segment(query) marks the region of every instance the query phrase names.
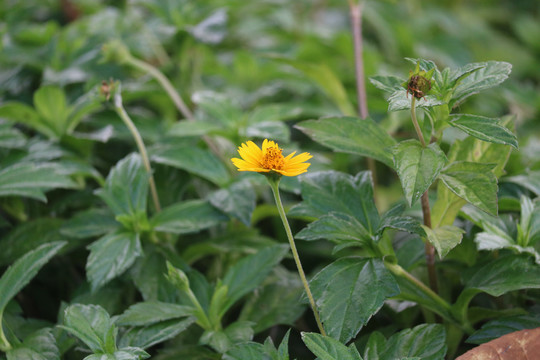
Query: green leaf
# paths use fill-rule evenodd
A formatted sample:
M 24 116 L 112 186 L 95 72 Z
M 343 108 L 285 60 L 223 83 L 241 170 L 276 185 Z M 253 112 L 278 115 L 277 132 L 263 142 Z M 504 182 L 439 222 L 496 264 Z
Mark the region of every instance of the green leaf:
M 390 94 L 392 94 L 396 91 L 404 89 L 402 85 L 404 81 L 403 79 L 393 76 L 373 76 L 369 78 L 369 79 L 372 84 L 377 88 Z
M 16 122 L 21 123 L 34 129 L 50 138 L 55 138 L 56 136 L 55 132 L 46 124 L 41 121 L 38 113 L 31 107 L 23 103 L 17 102 L 6 102 L 0 106 L 0 117 L 9 120 Z
M 535 195 L 540 196 L 540 171 L 531 171 L 526 174 L 513 176 L 504 178 L 504 181 L 511 182 L 515 184 L 519 185 L 534 193 Z
M 453 163 L 441 172 L 440 178 L 443 182 L 453 193 L 482 210 L 493 215 L 497 215 L 497 193 L 498 189 L 496 176 L 493 172 L 494 164 L 486 164 L 461 161 Z
M 213 207 L 206 201 L 202 200 L 190 200 L 181 203 L 175 204 L 164 209 L 153 217 L 150 222 L 155 231 L 159 231 L 168 232 L 176 234 L 184 234 L 197 232 L 216 225 L 221 222 L 228 219 Z
M 507 79 L 511 71 L 512 65 L 506 62 L 488 61 L 490 62 L 480 63 L 477 65 L 485 65 L 484 67 L 474 72 L 465 78 L 459 83 L 454 92 L 450 104 L 451 108 L 454 108 L 462 102 L 468 97 L 490 88 L 498 85 Z
M 125 272 L 134 262 L 136 258 L 143 254 L 142 248 L 138 234 L 130 232 L 118 231 L 107 235 L 97 240 L 88 246 L 90 253 L 87 261 L 86 268 L 87 277 L 91 285 L 93 291 Z
M 379 125 L 369 118 L 363 119 L 352 117 L 327 117 L 316 120 L 310 120 L 301 122 L 295 126 L 310 137 L 315 141 L 336 151 L 355 154 L 370 157 L 380 161 L 390 167 L 392 167 L 392 156 L 389 148 L 395 144 L 395 140 L 382 129 Z
M 321 320 L 328 335 L 344 343 L 355 337 L 372 316 L 379 311 L 386 299 L 399 293 L 399 289 L 393 277 L 386 268 L 381 260 L 370 258 L 346 257 L 338 260 L 329 265 L 319 272 L 310 282 L 310 286 L 320 312 Z
M 229 186 L 221 189 L 213 193 L 209 196 L 209 200 L 212 205 L 218 209 L 231 216 L 240 220 L 248 227 L 251 223 L 251 217 L 256 205 L 256 194 L 250 182 L 246 181 L 239 181 L 241 182 L 236 182 Z
M 113 354 L 116 349 L 116 336 L 117 330 L 107 311 L 98 305 L 89 305 L 75 304 L 66 308 L 64 312 L 64 326 L 61 327 L 76 337 L 87 345 L 89 349 L 96 353 L 100 352 L 108 354 Z
M 63 241 L 51 242 L 53 243 L 44 244 L 26 254 L 13 263 L 3 274 L 0 280 L 0 317 L 9 301 L 23 289 L 44 265 L 67 243 Z
M 219 131 L 221 128 L 221 126 L 211 123 L 199 121 L 192 122 L 186 121 L 181 122 L 176 122 L 168 129 L 167 134 L 168 136 L 181 137 L 189 137 L 194 136 L 198 137 Z
M 411 109 L 412 95 L 407 95 L 407 90 L 402 88 L 402 89 L 395 91 L 388 99 L 389 104 L 388 111 L 390 112 L 402 110 L 406 110 Z M 427 108 L 445 104 L 445 102 L 441 100 L 437 99 L 437 97 L 433 95 L 426 95 L 426 96 L 416 100 L 415 105 L 416 108 Z
M 17 129 L 10 124 L 4 123 L 0 119 L 0 148 L 5 148 L 14 149 L 21 148 L 25 146 L 27 142 L 26 137 Z
M 254 322 L 253 329 L 257 334 L 268 329 L 275 325 L 288 325 L 293 326 L 295 321 L 304 313 L 306 306 L 298 301 L 305 290 L 297 274 L 278 267 L 274 271 L 270 278 L 274 280 L 255 292 L 246 301 L 239 316 L 238 320 Z
M 371 234 L 364 228 L 362 224 L 353 217 L 347 214 L 339 213 L 330 213 L 311 223 L 305 228 L 295 235 L 295 239 L 312 240 L 326 239 L 341 245 L 343 246 L 362 245 L 368 244 L 371 239 Z
M 333 100 L 336 105 L 344 115 L 354 115 L 356 112 L 348 97 L 347 93 L 341 81 L 332 70 L 332 69 L 325 64 L 316 64 L 281 58 L 273 57 L 278 61 L 288 64 L 299 70 L 318 85 L 329 98 Z
M 121 315 L 115 320 L 115 324 L 122 326 L 137 326 L 148 325 L 163 321 L 189 316 L 193 314 L 193 308 L 190 306 L 181 305 L 156 301 L 150 301 L 146 302 L 140 302 L 131 306 Z
M 7 360 L 60 360 L 60 356 L 56 341 L 51 328 L 43 328 L 33 333 L 24 339 L 23 343 L 12 350 L 7 352 Z
M 230 179 L 229 174 L 223 163 L 218 157 L 208 150 L 199 148 L 195 146 L 175 145 L 173 146 L 159 146 L 151 149 L 151 157 L 152 161 L 181 169 L 193 174 L 200 176 L 218 185 L 225 185 Z
M 115 351 L 113 355 L 115 360 L 141 360 L 146 359 L 150 357 L 150 355 L 144 351 L 144 350 L 137 347 L 126 347 L 119 350 Z M 100 360 L 104 360 L 102 359 L 100 358 Z
M 405 207 L 404 203 L 399 205 L 387 211 L 382 217 L 376 234 L 380 236 L 386 228 L 391 228 L 397 230 L 419 235 L 421 237 L 425 237 L 426 235 L 421 223 L 419 220 L 409 216 L 405 216 L 401 215 Z
M 456 246 L 461 243 L 462 238 L 465 231 L 455 226 L 449 225 L 444 226 L 433 229 L 426 226 L 423 226 L 424 231 L 426 232 L 428 241 L 433 244 L 436 249 L 440 259 L 443 259 L 448 253 L 451 250 Z
M 317 356 L 321 360 L 363 360 L 358 351 L 353 343 L 350 347 L 349 347 L 338 341 L 332 338 L 321 335 L 317 333 L 312 333 L 302 332 L 302 339 L 311 352 Z
M 74 238 L 81 239 L 103 235 L 117 229 L 120 224 L 114 219 L 114 215 L 107 209 L 92 208 L 78 213 L 62 225 L 60 232 L 62 235 Z
M 516 149 L 518 149 L 518 144 L 517 137 L 506 127 L 500 124 L 499 123 L 499 119 L 489 118 L 481 116 L 464 114 L 457 114 L 451 116 L 449 123 L 452 126 L 458 128 L 468 134 L 484 141 L 502 144 L 510 145 Z
M 445 155 L 435 142 L 424 148 L 418 140 L 406 140 L 393 147 L 392 150 L 394 157 L 394 166 L 398 174 L 407 200 L 410 207 L 418 200 L 437 178 L 447 160 Z
M 533 288 L 540 288 L 540 284 L 538 280 L 540 277 L 540 265 L 531 262 L 531 256 L 523 255 L 507 255 L 509 256 L 500 257 L 486 264 L 480 264 L 471 269 L 465 276 L 467 289 L 472 289 L 485 292 L 493 296 L 499 296 L 511 291 Z
M 33 100 L 36 109 L 39 114 L 48 127 L 53 131 L 56 137 L 61 137 L 67 130 L 67 119 L 69 112 L 64 91 L 58 87 L 52 86 L 41 86 L 34 94 Z
M 379 215 L 373 199 L 373 190 L 371 176 L 370 172 L 361 172 L 354 176 L 334 171 L 317 172 L 309 173 L 301 177 L 301 188 L 302 196 L 304 201 L 296 208 L 291 210 L 290 214 L 298 214 L 319 217 L 334 212 L 349 215 L 357 220 L 370 234 L 374 234 L 379 225 Z
M 73 188 L 77 186 L 62 169 L 60 165 L 53 163 L 23 163 L 19 162 L 0 170 L 0 197 L 5 196 L 20 196 L 34 198 L 46 202 L 44 192 L 56 188 Z
M 519 315 L 499 318 L 486 323 L 478 330 L 471 335 L 466 341 L 467 343 L 478 344 L 485 343 L 510 333 L 526 329 L 532 329 L 540 327 L 540 314 L 532 314 L 530 315 Z
M 125 332 L 122 335 L 118 342 L 118 347 L 135 346 L 142 349 L 146 349 L 157 344 L 165 341 L 171 339 L 185 330 L 192 324 L 195 322 L 195 318 L 188 318 L 184 319 L 174 319 L 140 327 L 139 326 L 131 327 Z
M 223 360 L 244 360 L 249 359 L 268 360 L 272 360 L 272 357 L 266 353 L 265 347 L 261 343 L 249 342 L 248 343 L 238 344 L 233 347 L 227 351 L 227 353 L 223 355 Z
M 272 139 L 279 142 L 288 143 L 290 140 L 290 132 L 289 128 L 287 124 L 282 122 L 269 121 L 265 121 L 248 126 L 246 130 L 246 137 L 251 138 L 256 138 L 254 137 Z
M 246 257 L 239 261 L 228 270 L 225 275 L 222 284 L 228 288 L 228 299 L 218 311 L 223 314 L 228 309 L 239 299 L 259 286 L 268 275 L 273 268 L 281 261 L 288 251 L 288 246 L 279 245 L 265 248 L 252 255 Z
M 62 223 L 62 219 L 46 218 L 39 218 L 37 219 L 23 222 L 18 225 L 9 232 L 6 231 L 5 235 L 0 240 L 0 249 L 4 249 L 0 253 L 0 265 L 2 266 L 10 264 L 20 257 L 33 250 L 43 244 L 54 242 L 61 238 L 59 231 L 60 226 Z
M 149 182 L 149 175 L 144 168 L 141 158 L 138 154 L 133 153 L 118 162 L 108 175 L 105 186 L 95 193 L 106 202 L 115 215 L 120 216 L 124 215 L 131 219 L 134 228 L 137 228 L 139 221 L 146 215 L 147 198 Z
M 442 325 L 436 324 L 423 324 L 410 329 L 403 330 L 391 336 L 388 340 L 384 341 L 382 335 L 377 335 L 378 337 L 375 342 L 370 339 L 366 353 L 370 353 L 370 358 L 381 360 L 410 359 L 435 360 L 443 360 L 447 350 L 446 343 L 445 329 Z

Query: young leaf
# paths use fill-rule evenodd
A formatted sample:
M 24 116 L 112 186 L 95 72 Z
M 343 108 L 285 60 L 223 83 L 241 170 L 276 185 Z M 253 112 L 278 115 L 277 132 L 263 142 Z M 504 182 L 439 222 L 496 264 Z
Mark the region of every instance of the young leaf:
M 484 141 L 502 144 L 510 145 L 516 149 L 518 149 L 518 144 L 517 137 L 506 127 L 500 124 L 498 119 L 489 118 L 481 116 L 464 114 L 457 114 L 451 116 L 449 123 L 452 126 L 458 128 L 468 134 Z
M 399 293 L 399 289 L 393 277 L 383 264 L 381 260 L 355 257 L 346 257 L 338 260 L 329 265 L 319 272 L 310 282 L 311 289 L 318 306 L 322 322 L 328 335 L 344 343 L 355 337 L 360 330 L 374 314 L 378 312 L 386 299 Z
M 354 344 L 349 347 L 338 341 L 332 338 L 321 335 L 317 333 L 310 333 L 302 332 L 302 339 L 306 345 L 311 351 L 314 354 L 321 360 L 363 360 Z
M 0 317 L 9 301 L 22 290 L 45 264 L 67 243 L 63 241 L 44 244 L 26 254 L 13 263 L 3 274 L 0 280 Z
M 396 91 L 403 89 L 402 85 L 405 80 L 394 76 L 373 76 L 369 78 L 369 79 L 372 84 L 377 88 L 387 93 L 392 94 Z
M 493 215 L 497 215 L 497 179 L 493 171 L 495 165 L 461 161 L 453 163 L 441 172 L 440 177 L 443 182 L 453 193 L 482 210 Z
M 135 259 L 143 254 L 142 248 L 138 234 L 130 232 L 118 231 L 107 235 L 97 240 L 88 246 L 90 253 L 86 266 L 87 277 L 91 284 L 92 290 L 95 290 L 123 273 L 134 263 Z
M 67 130 L 67 123 L 66 123 L 69 110 L 67 106 L 66 97 L 63 90 L 54 86 L 41 86 L 34 94 L 34 106 L 44 122 L 53 132 L 57 138 L 61 137 Z
M 392 148 L 394 159 L 394 166 L 398 174 L 407 200 L 411 207 L 431 185 L 435 180 L 446 163 L 447 160 L 445 155 L 435 142 L 424 148 L 418 140 L 408 140 L 400 143 Z
M 64 326 L 61 327 L 82 341 L 95 353 L 100 353 L 113 354 L 116 350 L 116 336 L 117 330 L 107 311 L 98 305 L 89 305 L 75 304 L 65 308 L 64 319 Z
M 448 253 L 451 250 L 456 246 L 461 243 L 462 238 L 465 231 L 455 226 L 450 225 L 447 225 L 433 229 L 423 226 L 427 236 L 428 241 L 435 246 L 440 259 L 443 259 Z
M 313 120 L 304 121 L 294 126 L 311 137 L 315 141 L 336 151 L 361 155 L 371 157 L 385 164 L 392 168 L 392 157 L 389 148 L 395 144 L 395 140 L 379 125 L 369 118 L 365 119 L 343 116 L 345 117 L 330 117 Z
M 485 65 L 483 68 L 479 69 L 468 76 L 461 81 L 456 88 L 453 94 L 450 105 L 453 109 L 468 97 L 490 88 L 498 85 L 507 79 L 511 71 L 512 65 L 505 62 L 489 61 L 478 65 Z
M 408 95 L 406 89 L 402 88 L 402 89 L 396 91 L 388 98 L 389 106 L 388 111 L 390 112 L 402 110 L 406 110 L 411 109 L 411 96 L 413 95 Z M 441 100 L 437 99 L 437 97 L 433 95 L 426 95 L 426 96 L 416 101 L 416 108 L 428 108 L 436 106 L 445 104 L 445 102 Z
M 288 247 L 283 245 L 278 245 L 262 249 L 255 254 L 244 258 L 230 268 L 224 276 L 222 284 L 228 288 L 227 296 L 228 300 L 223 305 L 219 312 L 223 313 L 238 300 L 246 294 L 254 290 L 268 275 L 273 268 L 281 261 L 288 251 Z
M 140 155 L 133 153 L 118 162 L 108 175 L 105 186 L 95 193 L 106 202 L 115 215 L 126 215 L 132 218 L 132 222 L 138 222 L 141 216 L 146 213 L 149 175 L 144 168 Z
M 159 146 L 151 149 L 151 157 L 152 161 L 162 164 L 172 166 L 202 177 L 218 185 L 224 185 L 229 181 L 230 177 L 222 161 L 215 155 L 209 151 L 195 146 L 175 145 L 171 146 Z
M 168 232 L 176 234 L 184 234 L 197 232 L 213 226 L 227 219 L 223 214 L 218 211 L 206 201 L 202 200 L 190 200 L 181 203 L 175 204 L 164 209 L 153 217 L 150 222 L 153 229 L 159 231 Z
M 253 342 L 247 342 L 249 343 L 238 344 L 229 349 L 226 354 L 223 355 L 223 360 L 243 360 L 248 359 L 269 360 L 273 360 L 271 356 L 266 353 L 266 349 L 262 344 Z
M 401 331 L 393 335 L 386 341 L 379 335 L 374 341 L 370 340 L 366 349 L 366 353 L 370 354 L 370 358 L 381 360 L 410 359 L 415 358 L 425 360 L 443 360 L 447 350 L 445 338 L 445 330 L 443 326 L 438 324 L 422 324 L 414 328 Z M 377 347 L 373 348 L 374 344 Z
M 137 303 L 131 306 L 121 315 L 115 320 L 115 324 L 122 326 L 137 326 L 148 325 L 167 320 L 175 319 L 192 315 L 193 313 L 193 308 L 189 306 L 153 301 L 149 301 L 147 302 L 143 302 Z

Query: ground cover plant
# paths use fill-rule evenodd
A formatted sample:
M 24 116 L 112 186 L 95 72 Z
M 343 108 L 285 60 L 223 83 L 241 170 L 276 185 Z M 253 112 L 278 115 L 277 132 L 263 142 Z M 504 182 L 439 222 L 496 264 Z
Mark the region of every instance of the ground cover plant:
M 419 1 L 235 0 L 27 1 L 0 3 L 0 359 L 210 359 L 238 360 L 261 359 L 455 359 L 469 350 L 480 354 L 490 340 L 502 348 L 518 340 L 532 354 L 536 332 L 519 330 L 540 328 L 540 247 L 539 64 L 540 9 L 536 1 L 423 2 Z

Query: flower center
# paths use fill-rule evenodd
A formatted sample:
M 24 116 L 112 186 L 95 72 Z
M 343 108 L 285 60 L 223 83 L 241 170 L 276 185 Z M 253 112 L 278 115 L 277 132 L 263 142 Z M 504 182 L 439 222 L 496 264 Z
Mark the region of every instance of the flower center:
M 282 150 L 278 147 L 271 147 L 266 149 L 266 151 L 262 159 L 262 164 L 263 168 L 268 169 L 282 170 L 284 163 L 284 158 L 282 154 Z

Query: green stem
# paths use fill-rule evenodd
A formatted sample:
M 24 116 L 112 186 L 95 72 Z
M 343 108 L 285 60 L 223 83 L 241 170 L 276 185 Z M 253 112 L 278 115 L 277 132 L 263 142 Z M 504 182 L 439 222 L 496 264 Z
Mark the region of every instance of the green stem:
M 431 289 L 436 293 L 438 292 L 438 284 L 435 263 L 435 251 L 434 247 L 426 237 L 425 242 L 425 254 L 429 281 Z M 421 201 L 424 223 L 425 226 L 432 228 L 430 207 L 429 202 L 428 189 L 421 197 Z M 418 137 L 423 147 L 426 147 L 426 143 L 416 117 L 416 97 L 412 94 L 411 107 L 411 118 Z
M 3 313 L 3 309 L 0 313 L 0 351 L 7 352 L 7 351 L 12 349 L 12 347 L 11 345 L 5 336 L 3 329 L 3 319 L 2 321 Z
M 200 326 L 204 328 L 206 330 L 210 330 L 214 329 L 205 311 L 200 304 L 198 300 L 190 288 L 189 287 L 186 291 L 186 292 L 191 301 L 196 308 L 198 312 L 197 320 Z
M 281 201 L 279 191 L 279 179 L 272 179 L 271 177 L 267 177 L 273 193 L 278 210 L 286 232 L 293 256 L 302 282 L 307 295 L 320 332 L 325 337 L 326 333 L 322 324 L 320 318 L 316 305 L 303 269 L 290 227 Z
M 424 139 L 423 134 L 419 126 L 416 115 L 416 99 L 414 95 L 412 95 L 411 108 L 411 116 L 414 127 L 420 141 L 423 147 L 427 147 Z
M 419 289 L 428 297 L 436 303 L 443 311 L 439 311 L 440 315 L 446 318 L 448 316 L 443 313 L 451 311 L 451 305 L 442 298 L 422 282 L 415 277 L 400 266 L 401 265 L 385 262 L 386 267 L 392 272 L 396 275 L 401 277 L 413 284 Z M 451 320 L 454 322 L 456 320 Z
M 114 100 L 115 110 L 124 123 L 130 131 L 137 145 L 140 154 L 144 164 L 145 168 L 149 175 L 149 183 L 152 197 L 155 209 L 157 212 L 161 212 L 161 208 L 157 191 L 148 155 L 142 138 L 138 130 L 125 110 L 122 104 L 122 100 L 119 88 Z
M 168 78 L 163 75 L 163 73 L 153 66 L 130 55 L 127 59 L 127 63 L 140 70 L 149 74 L 160 83 L 171 99 L 174 103 L 177 108 L 182 114 L 185 118 L 189 120 L 193 120 L 194 118 L 192 113 L 183 100 L 179 94 L 168 79 Z

